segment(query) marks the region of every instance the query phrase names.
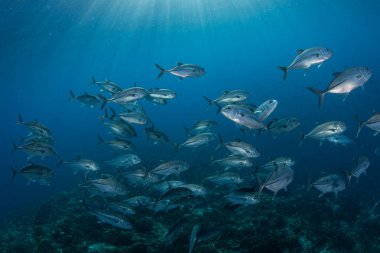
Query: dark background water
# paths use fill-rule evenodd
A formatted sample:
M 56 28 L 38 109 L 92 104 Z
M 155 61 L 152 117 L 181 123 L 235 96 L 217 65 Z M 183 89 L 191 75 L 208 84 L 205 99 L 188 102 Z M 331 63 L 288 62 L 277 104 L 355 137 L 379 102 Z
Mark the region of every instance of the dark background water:
M 358 114 L 361 119 L 366 119 L 380 109 L 378 79 L 380 56 L 378 52 L 380 37 L 378 30 L 380 1 L 252 1 L 248 0 L 234 1 L 211 0 L 207 1 L 164 0 L 160 1 L 141 0 L 95 1 L 36 1 L 2 0 L 0 4 L 0 42 L 1 114 L 0 177 L 1 216 L 38 203 L 71 185 L 79 183 L 81 179 L 66 168 L 55 168 L 56 174 L 50 187 L 44 187 L 34 184 L 28 186 L 21 176 L 11 182 L 10 165 L 19 168 L 26 164 L 26 155 L 19 151 L 11 155 L 12 142 L 17 142 L 18 136 L 28 134 L 24 127 L 15 125 L 19 112 L 27 122 L 36 118 L 52 129 L 56 148 L 62 158 L 69 159 L 77 155 L 101 161 L 111 158 L 113 153 L 104 147 L 96 145 L 98 133 L 106 136 L 108 130 L 100 124 L 98 118 L 102 112 L 97 108 L 81 107 L 79 103 L 68 101 L 68 89 L 80 94 L 85 91 L 96 94 L 99 88 L 90 84 L 92 74 L 101 81 L 108 78 L 126 88 L 136 82 L 141 86 L 167 88 L 177 91 L 178 97 L 166 106 L 154 106 L 146 102 L 142 103 L 157 127 L 168 134 L 172 141 L 179 143 L 185 139 L 183 125 L 189 126 L 199 119 L 216 119 L 220 124 L 218 130 L 226 140 L 242 136 L 234 124 L 208 107 L 202 96 L 214 98 L 224 90 L 245 89 L 252 93 L 251 101 L 257 105 L 269 98 L 276 98 L 280 104 L 271 118 L 292 116 L 300 118 L 302 124 L 298 130 L 276 139 L 264 134 L 258 139 L 250 135 L 247 140 L 257 146 L 263 155 L 261 162 L 276 156 L 290 156 L 297 160 L 296 181 L 291 187 L 306 184 L 309 176 L 317 177 L 321 171 L 332 172 L 350 168 L 352 158 L 358 155 L 369 155 L 372 163 L 368 177 L 361 178 L 360 185 L 343 194 L 365 194 L 378 198 L 380 190 L 377 183 L 380 176 L 377 170 L 380 162 L 371 153 L 379 144 L 379 137 L 374 137 L 368 129 L 363 130 L 359 140 L 359 147 L 336 147 L 328 143 L 320 148 L 317 141 L 307 140 L 300 149 L 298 131 L 307 132 L 317 124 L 329 120 L 343 120 L 348 126 L 347 135 L 354 137 L 357 125 L 354 115 Z M 340 95 L 327 95 L 324 108 L 318 111 L 316 97 L 304 88 L 311 85 L 324 88 L 332 78 L 331 74 L 351 66 L 368 66 L 374 74 L 363 90 L 355 90 L 344 103 Z M 202 151 L 174 153 L 170 145 L 156 146 L 146 141 L 141 127 L 138 138 L 134 142 L 138 145 L 137 153 L 149 167 L 155 166 L 159 161 L 176 157 L 188 160 L 194 166 L 206 166 L 205 158 L 199 158 Z M 303 71 L 290 71 L 287 82 L 281 81 L 282 73 L 275 68 L 279 65 L 288 65 L 295 56 L 296 49 L 325 45 L 335 53 L 322 67 Z M 167 75 L 156 81 L 157 70 L 153 63 L 158 63 L 167 68 L 174 66 L 177 61 L 198 64 L 205 67 L 207 74 L 202 78 L 183 80 Z M 59 158 L 47 158 L 41 162 L 54 167 Z

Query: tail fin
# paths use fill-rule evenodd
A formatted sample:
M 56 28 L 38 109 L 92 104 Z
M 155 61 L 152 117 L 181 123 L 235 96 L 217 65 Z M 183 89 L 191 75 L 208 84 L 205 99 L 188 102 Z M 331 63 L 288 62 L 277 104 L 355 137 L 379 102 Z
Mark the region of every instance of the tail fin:
M 355 139 L 356 138 L 357 139 L 362 129 L 365 124 L 362 122 L 360 120 L 356 114 L 355 116 L 356 121 L 357 119 L 358 125 L 358 129 L 356 135 Z
M 69 101 L 71 101 L 75 99 L 76 97 L 72 90 L 69 90 L 70 96 Z
M 211 106 L 213 103 L 213 101 L 205 96 L 202 97 L 207 101 L 209 106 Z
M 98 136 L 98 144 L 103 144 L 104 142 L 103 138 L 99 135 Z
M 277 67 L 278 69 L 284 72 L 283 76 L 283 80 L 286 80 L 287 78 L 288 68 L 286 67 L 281 66 Z
M 185 126 L 183 126 L 183 127 L 185 131 L 186 136 L 188 136 L 189 132 L 189 128 L 188 128 Z
M 18 148 L 16 144 L 12 143 L 13 148 L 12 149 L 11 154 L 15 154 L 14 153 Z
M 343 171 L 346 177 L 346 187 L 347 189 L 349 185 L 352 177 L 352 173 L 348 171 L 344 170 L 346 171 Z
M 318 102 L 318 107 L 321 108 L 323 104 L 325 92 L 319 90 L 312 87 L 307 87 L 308 90 L 317 95 L 319 99 Z
M 19 112 L 18 117 L 18 122 L 15 124 L 22 124 L 23 122 L 21 114 Z
M 13 181 L 15 176 L 16 176 L 18 172 L 11 166 L 12 176 L 11 177 L 11 181 Z
M 305 139 L 305 134 L 301 133 L 299 133 L 301 139 L 299 143 L 299 147 L 301 147 L 304 139 Z
M 96 84 L 96 80 L 94 76 L 91 76 L 92 84 Z
M 215 149 L 216 150 L 220 148 L 223 144 L 224 143 L 222 137 L 220 133 L 219 132 L 218 136 L 220 143 Z
M 110 117 L 108 118 L 111 120 L 113 120 L 116 115 L 116 114 L 115 110 L 111 107 L 110 106 L 111 113 L 112 113 Z
M 157 79 L 159 79 L 163 76 L 162 75 L 167 71 L 159 65 L 157 64 L 154 65 L 159 69 L 160 73 L 158 74 Z
M 63 164 L 64 162 L 64 160 L 62 159 L 55 165 L 58 166 L 59 166 Z
M 107 98 L 106 99 L 103 95 L 99 94 L 98 93 L 98 97 L 102 100 L 103 100 L 103 102 L 101 106 L 101 110 L 103 110 L 105 106 L 108 101 Z

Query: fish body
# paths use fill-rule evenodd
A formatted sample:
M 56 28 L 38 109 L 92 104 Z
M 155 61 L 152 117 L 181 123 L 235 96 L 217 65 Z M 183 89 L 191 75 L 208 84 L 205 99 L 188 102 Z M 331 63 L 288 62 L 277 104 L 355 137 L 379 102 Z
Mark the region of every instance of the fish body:
M 329 93 L 334 94 L 345 94 L 344 101 L 350 93 L 350 92 L 359 87 L 364 87 L 364 84 L 369 80 L 372 75 L 372 71 L 365 67 L 353 67 L 341 72 L 334 73 L 334 78 L 328 86 L 324 91 L 319 90 L 312 87 L 308 87 L 309 90 L 318 96 L 319 100 L 319 107 L 322 107 L 324 99 L 325 94 Z
M 189 169 L 190 165 L 186 162 L 178 160 L 174 160 L 172 161 L 166 162 L 162 164 L 150 171 L 150 173 L 157 174 L 162 176 L 165 178 L 171 175 L 175 175 L 177 176 L 181 173 Z
M 178 62 L 176 66 L 170 69 L 166 70 L 159 65 L 157 64 L 154 65 L 159 69 L 160 72 L 156 79 L 159 79 L 165 73 L 169 73 L 180 78 L 181 79 L 189 78 L 193 78 L 202 76 L 206 73 L 203 67 L 193 64 L 185 64 Z
M 311 186 L 312 186 L 316 189 L 322 193 L 318 196 L 321 197 L 327 193 L 333 192 L 337 198 L 338 191 L 339 192 L 345 190 L 346 186 L 346 183 L 344 179 L 340 176 L 335 174 L 332 174 L 321 178 L 314 182 Z
M 380 113 L 377 113 L 372 116 L 366 121 L 361 123 L 360 121 L 359 126 L 356 136 L 356 138 L 358 137 L 363 127 L 365 126 L 375 131 L 374 136 L 378 135 L 380 132 Z
M 70 90 L 71 99 L 74 100 L 74 99 L 78 101 L 83 105 L 88 105 L 92 107 L 96 106 L 96 105 L 100 104 L 100 100 L 97 97 L 90 94 L 86 92 L 84 94 L 77 96 L 75 96 L 73 92 Z
M 258 195 L 259 194 L 253 193 L 242 193 L 234 192 L 236 193 L 231 193 L 227 195 L 224 196 L 224 199 L 228 202 L 233 205 L 238 205 L 247 206 L 256 204 L 260 202 Z
M 18 146 L 14 145 L 13 148 L 13 152 L 17 150 L 21 150 L 27 154 L 28 154 L 30 159 L 35 156 L 39 156 L 43 158 L 49 156 L 55 155 L 57 154 L 53 146 L 44 142 L 36 141 L 36 142 L 23 143 L 23 144 Z
M 246 127 L 251 130 L 267 129 L 266 125 L 257 119 L 255 115 L 251 111 L 246 108 L 239 105 L 234 104 L 230 104 L 225 106 L 221 109 L 221 113 L 227 118 L 239 125 Z
M 126 195 L 127 194 L 127 190 L 125 186 L 125 185 L 111 177 L 109 178 L 102 178 L 89 180 L 88 183 L 89 184 L 97 189 L 99 192 L 107 194 L 110 196 Z
M 92 83 L 98 85 L 101 89 L 101 91 L 106 91 L 112 94 L 115 94 L 123 90 L 122 89 L 121 87 L 120 87 L 115 83 L 109 80 L 101 81 L 96 81 L 94 77 L 92 75 Z
M 104 209 L 94 208 L 95 207 L 90 207 L 85 204 L 86 208 L 94 215 L 98 218 L 100 222 L 109 224 L 109 225 L 120 228 L 125 229 L 131 229 L 133 228 L 131 223 L 123 216 L 118 213 Z
M 21 114 L 18 115 L 18 120 L 17 124 L 23 125 L 27 127 L 33 134 L 39 137 L 42 137 L 51 138 L 52 135 L 50 130 L 48 127 L 36 120 L 28 122 L 23 121 L 22 118 Z
M 283 79 L 286 80 L 288 71 L 292 69 L 307 69 L 314 65 L 318 65 L 331 58 L 332 54 L 332 53 L 329 49 L 322 47 L 312 47 L 314 48 L 302 49 L 298 49 L 297 51 L 297 55 L 295 58 L 288 67 L 278 67 L 278 69 L 282 70 L 284 73 Z
M 100 170 L 101 169 L 99 165 L 94 161 L 89 159 L 77 158 L 69 161 L 61 161 L 60 165 L 61 164 L 68 166 L 74 169 L 75 173 L 78 171 L 83 171 L 86 173 L 91 172 L 95 172 Z
M 163 132 L 153 127 L 146 127 L 145 130 L 146 135 L 148 140 L 151 140 L 155 142 L 153 143 L 160 143 L 169 142 L 169 139 L 167 135 Z
M 132 215 L 136 214 L 135 210 L 126 203 L 124 202 L 110 202 L 112 203 L 107 203 L 107 207 L 110 209 L 123 215 Z
M 264 183 L 260 185 L 260 189 L 259 193 L 260 195 L 263 188 L 265 188 L 273 192 L 274 193 L 273 198 L 274 199 L 279 191 L 283 189 L 286 191 L 287 190 L 287 186 L 293 181 L 294 177 L 294 171 L 291 167 L 284 165 L 279 165 L 271 172 Z
M 165 100 L 172 99 L 176 98 L 176 92 L 173 91 L 169 89 L 163 89 L 155 88 L 153 89 L 149 89 L 148 91 L 148 95 L 153 98 L 163 99 Z
M 347 128 L 344 122 L 338 121 L 331 121 L 319 125 L 317 126 L 307 134 L 303 136 L 302 135 L 302 139 L 307 138 L 311 138 L 319 140 L 323 140 L 329 137 L 343 133 L 346 129 Z
M 275 170 L 278 166 L 282 166 L 284 165 L 290 167 L 295 165 L 295 161 L 292 159 L 288 157 L 278 157 L 258 167 L 259 170 L 270 171 L 271 171 Z
M 245 142 L 237 141 L 230 141 L 232 142 L 228 142 L 224 143 L 224 146 L 234 155 L 236 155 L 251 158 L 256 158 L 260 157 L 261 154 L 260 153 L 254 146 Z
M 131 124 L 144 125 L 145 125 L 150 122 L 150 119 L 146 116 L 148 115 L 136 112 L 126 112 L 118 115 L 121 119 Z
M 124 121 L 112 120 L 111 120 L 107 123 L 106 121 L 104 124 L 109 127 L 111 131 L 121 137 L 126 137 L 128 138 L 137 136 L 137 133 L 135 129 L 128 123 Z
M 128 168 L 135 165 L 139 164 L 141 161 L 141 160 L 137 155 L 131 154 L 122 154 L 124 155 L 120 155 L 113 159 L 105 162 L 104 164 L 107 166 L 112 166 L 118 168 Z
M 41 185 L 50 185 L 50 182 L 51 178 L 54 174 L 54 172 L 49 168 L 44 166 L 31 163 L 30 163 L 17 171 L 12 168 L 13 176 L 12 174 L 12 179 L 18 174 L 24 177 L 28 180 L 28 186 L 31 182 L 35 182 L 40 184 Z
M 109 140 L 105 141 L 99 136 L 98 135 L 99 142 L 100 144 L 104 144 L 109 146 L 117 150 L 134 151 L 136 148 L 136 146 L 131 142 L 127 140 L 121 139 L 117 137 L 113 140 Z
M 220 104 L 227 104 L 240 103 L 248 99 L 249 97 L 250 96 L 248 91 L 240 90 L 234 90 L 230 91 L 225 91 L 224 94 L 213 100 L 211 100 L 206 97 L 204 97 L 210 105 L 215 104 L 219 105 Z
M 208 144 L 213 141 L 217 139 L 216 135 L 212 133 L 208 133 L 208 132 L 206 133 L 202 133 L 194 136 L 190 138 L 183 143 L 178 146 L 178 148 L 182 147 L 197 148 Z
M 216 175 L 206 178 L 205 181 L 208 181 L 218 186 L 225 186 L 236 185 L 241 183 L 244 182 L 244 179 L 240 178 L 239 174 L 235 173 L 228 172 L 218 175 Z
M 186 135 L 194 136 L 195 135 L 202 133 L 209 132 L 215 128 L 216 128 L 218 124 L 216 121 L 210 120 L 200 120 L 202 121 L 197 121 L 194 125 L 189 128 L 186 128 L 185 126 Z
M 339 145 L 346 146 L 355 142 L 344 134 L 338 134 L 326 138 L 326 140 L 336 145 Z
M 290 117 L 289 118 L 285 118 L 277 119 L 272 120 L 268 125 L 268 130 L 270 134 L 274 134 L 277 135 L 288 132 L 292 131 L 300 125 L 300 121 L 296 118 Z
M 134 87 L 126 89 L 114 94 L 111 98 L 107 99 L 101 95 L 98 96 L 103 100 L 103 105 L 102 103 L 101 109 L 103 109 L 107 102 L 111 102 L 122 105 L 134 102 L 143 98 L 148 95 L 148 91 L 144 88 L 140 87 Z
M 251 167 L 253 166 L 253 162 L 251 158 L 243 156 L 236 155 L 232 155 L 227 157 L 213 161 L 212 164 L 216 163 L 226 168 L 224 169 L 227 170 L 231 168 L 246 168 Z
M 278 101 L 273 99 L 271 99 L 264 102 L 260 105 L 258 106 L 254 112 L 254 116 L 261 122 L 265 121 L 272 113 L 276 108 L 278 104 Z

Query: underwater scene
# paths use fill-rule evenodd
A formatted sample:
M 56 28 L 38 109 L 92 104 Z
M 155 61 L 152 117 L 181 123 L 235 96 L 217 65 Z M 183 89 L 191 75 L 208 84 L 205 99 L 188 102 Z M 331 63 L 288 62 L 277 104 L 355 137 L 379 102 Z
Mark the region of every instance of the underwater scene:
M 286 253 L 321 252 L 325 253 L 356 252 L 380 252 L 380 60 L 379 47 L 380 1 L 337 0 L 86 0 L 1 0 L 0 5 L 0 52 L 1 102 L 0 253 L 82 253 L 199 252 L 240 253 L 259 252 Z

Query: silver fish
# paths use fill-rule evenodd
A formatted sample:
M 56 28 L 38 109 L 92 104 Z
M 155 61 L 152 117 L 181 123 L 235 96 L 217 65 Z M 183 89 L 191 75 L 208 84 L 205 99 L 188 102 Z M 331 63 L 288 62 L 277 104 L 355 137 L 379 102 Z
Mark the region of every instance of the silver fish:
M 239 103 L 244 101 L 248 99 L 249 97 L 249 93 L 248 91 L 240 90 L 233 90 L 231 91 L 225 91 L 224 94 L 213 100 L 210 99 L 204 96 L 203 98 L 207 101 L 209 105 L 215 104 L 217 105 L 222 104 Z
M 107 194 L 111 196 L 125 195 L 127 194 L 127 190 L 124 184 L 111 177 L 107 178 L 103 178 L 95 179 L 88 180 L 87 184 L 91 186 L 96 188 L 99 192 Z
M 137 135 L 137 133 L 135 129 L 128 123 L 124 121 L 118 120 L 111 120 L 107 123 L 106 121 L 104 124 L 109 127 L 112 132 L 120 136 L 121 137 L 136 137 Z
M 268 125 L 268 130 L 270 134 L 278 135 L 284 133 L 292 131 L 300 125 L 300 121 L 296 118 L 290 117 L 289 118 L 273 119 Z
M 139 87 L 134 87 L 126 89 L 114 94 L 110 99 L 106 99 L 104 96 L 100 95 L 99 96 L 103 101 L 101 108 L 102 109 L 104 108 L 107 102 L 112 102 L 118 104 L 122 104 L 120 105 L 131 103 L 135 101 L 139 100 L 145 97 L 148 93 L 148 92 L 145 88 Z
M 327 138 L 326 139 L 326 140 L 336 145 L 341 145 L 346 146 L 355 142 L 344 134 L 338 134 L 336 135 L 331 136 Z
M 278 157 L 258 167 L 259 170 L 270 171 L 270 172 L 274 170 L 279 166 L 285 165 L 290 167 L 295 165 L 295 161 L 292 159 L 288 157 Z
M 286 80 L 288 71 L 291 69 L 307 69 L 314 65 L 318 65 L 329 59 L 332 55 L 332 53 L 329 49 L 321 47 L 313 47 L 315 48 L 303 49 L 298 49 L 297 52 L 298 55 L 296 57 L 288 67 L 283 67 L 281 66 L 277 68 L 284 72 L 284 74 L 283 79 Z
M 24 125 L 25 126 L 34 134 L 39 137 L 42 137 L 51 138 L 52 135 L 50 129 L 43 124 L 39 122 L 36 120 L 28 122 L 23 121 L 21 114 L 19 114 L 18 117 L 18 121 L 16 124 Z
M 215 163 L 225 167 L 225 170 L 228 170 L 232 168 L 246 168 L 251 167 L 253 166 L 253 162 L 251 158 L 243 156 L 233 155 L 226 157 L 221 159 L 215 160 L 211 163 L 211 165 Z
M 359 126 L 357 132 L 356 137 L 357 139 L 363 127 L 365 126 L 375 131 L 374 136 L 376 136 L 380 131 L 380 113 L 376 113 L 366 121 L 364 122 L 360 122 L 358 119 L 359 123 Z
M 29 159 L 35 156 L 39 156 L 43 158 L 47 156 L 51 156 L 57 154 L 53 146 L 44 142 L 41 142 L 37 141 L 35 142 L 25 143 L 21 145 L 17 146 L 18 145 L 13 144 L 13 148 L 12 153 L 16 151 L 17 150 L 21 150 L 30 156 L 27 158 Z
M 239 125 L 246 127 L 251 130 L 267 129 L 266 125 L 259 121 L 251 111 L 246 108 L 239 106 L 241 105 L 230 104 L 225 106 L 221 109 L 221 113 L 227 118 Z
M 176 93 L 173 91 L 169 89 L 163 89 L 155 88 L 153 89 L 148 89 L 148 95 L 153 98 L 163 99 L 165 100 L 169 99 L 173 99 L 176 98 Z
M 104 163 L 104 165 L 108 166 L 112 166 L 118 168 L 128 168 L 141 162 L 141 160 L 137 155 L 131 154 L 123 154 L 125 155 L 120 155 L 113 159 Z
M 50 182 L 51 178 L 54 174 L 54 172 L 49 168 L 44 166 L 31 163 L 29 163 L 29 164 L 25 166 L 17 171 L 13 168 L 11 168 L 12 170 L 12 180 L 18 174 L 24 177 L 28 180 L 28 186 L 31 182 L 35 182 L 40 184 L 41 185 L 50 185 Z
M 189 169 L 190 165 L 186 162 L 178 160 L 172 160 L 174 161 L 169 161 L 162 164 L 150 171 L 150 173 L 157 174 L 163 176 L 163 179 L 171 175 L 175 175 L 177 176 L 181 173 Z
M 106 223 L 115 227 L 126 229 L 133 229 L 132 225 L 129 221 L 125 219 L 125 217 L 119 214 L 112 211 L 90 207 L 85 204 L 86 208 L 94 215 L 98 218 L 100 222 Z
M 176 66 L 168 70 L 166 70 L 156 63 L 155 66 L 159 69 L 160 73 L 158 74 L 157 79 L 161 78 L 161 76 L 165 73 L 169 73 L 180 78 L 182 81 L 182 79 L 192 77 L 192 78 L 197 77 L 203 76 L 206 72 L 205 72 L 204 68 L 197 65 L 191 64 L 185 64 L 178 62 Z
M 104 141 L 100 135 L 98 135 L 99 143 L 100 144 L 104 144 L 109 146 L 113 148 L 118 150 L 133 151 L 136 149 L 136 146 L 131 142 L 127 140 L 121 139 L 117 137 L 113 140 Z
M 106 91 L 111 93 L 112 94 L 118 93 L 118 92 L 122 91 L 122 88 L 120 87 L 115 83 L 110 81 L 111 80 L 100 81 L 96 81 L 96 80 L 92 75 L 91 80 L 92 78 L 92 84 L 94 84 L 98 85 L 101 89 L 101 91 Z
M 363 156 L 356 159 L 355 158 L 356 164 L 355 162 L 355 167 L 352 171 L 348 173 L 348 184 L 350 183 L 351 177 L 355 177 L 357 178 L 357 182 L 358 184 L 359 177 L 363 174 L 367 175 L 366 174 L 366 172 L 369 166 L 370 166 L 370 162 L 368 158 Z
M 101 169 L 99 165 L 95 162 L 93 160 L 85 159 L 78 157 L 72 160 L 68 161 L 66 161 L 62 160 L 58 165 L 65 165 L 70 167 L 74 169 L 74 170 L 75 175 L 78 171 L 82 171 L 86 173 L 99 171 Z
M 231 204 L 234 205 L 238 205 L 247 206 L 256 204 L 260 202 L 258 195 L 259 194 L 253 193 L 242 193 L 234 192 L 236 193 L 231 193 L 227 195 L 224 196 L 225 200 Z
M 136 196 L 129 198 L 126 200 L 124 200 L 125 203 L 133 207 L 140 207 L 138 206 L 144 207 L 148 207 L 148 208 L 152 206 L 153 205 L 155 201 L 150 197 L 146 196 Z
M 344 101 L 351 91 L 359 87 L 363 87 L 364 84 L 369 80 L 372 75 L 372 71 L 365 67 L 353 67 L 342 72 L 338 72 L 333 74 L 334 78 L 332 81 L 324 91 L 319 90 L 312 87 L 308 87 L 309 90 L 318 96 L 319 100 L 318 101 L 319 108 L 322 107 L 324 99 L 325 94 L 329 93 L 336 94 L 344 94 Z
M 194 227 L 193 227 L 189 241 L 189 251 L 187 252 L 192 253 L 196 245 L 197 241 L 197 235 L 201 227 L 201 225 L 197 224 L 198 225 L 194 225 Z
M 212 183 L 215 185 L 220 186 L 233 186 L 241 183 L 244 182 L 244 179 L 240 178 L 239 174 L 235 173 L 228 172 L 221 174 L 208 177 L 204 180 Z
M 145 125 L 149 123 L 150 121 L 150 120 L 146 114 L 144 114 L 137 112 L 126 112 L 118 115 L 121 119 L 131 124 Z
M 260 153 L 253 145 L 243 142 L 239 141 L 230 141 L 232 142 L 227 142 L 220 145 L 224 145 L 233 155 L 237 155 L 252 158 L 256 158 L 260 157 L 261 154 Z
M 331 174 L 331 175 L 326 176 L 319 179 L 310 185 L 321 192 L 321 194 L 317 197 L 322 197 L 324 194 L 332 192 L 336 195 L 334 196 L 337 197 L 338 192 L 345 190 L 346 186 L 346 183 L 344 179 L 340 176 L 335 174 Z
M 273 99 L 271 99 L 264 102 L 260 105 L 258 106 L 254 112 L 254 116 L 261 122 L 265 121 L 269 116 L 276 108 L 278 104 L 278 101 Z
M 316 139 L 321 141 L 321 142 L 327 138 L 335 135 L 343 133 L 346 129 L 346 126 L 344 122 L 338 121 L 331 121 L 319 125 L 317 126 L 307 134 L 301 136 L 301 143 L 299 144 L 302 144 L 303 139 L 308 138 Z
M 154 188 L 152 189 L 162 194 L 163 193 L 172 188 L 174 188 L 185 184 L 184 182 L 176 180 L 168 180 L 170 181 L 165 181 L 161 182 L 151 188 Z
M 187 136 L 188 135 L 193 136 L 202 133 L 209 132 L 218 126 L 218 124 L 216 121 L 210 120 L 202 120 L 195 122 L 195 124 L 189 128 L 184 127 Z
M 70 100 L 75 100 L 79 101 L 82 105 L 88 105 L 92 108 L 100 103 L 100 100 L 95 96 L 91 95 L 86 92 L 84 94 L 77 96 L 76 97 L 72 90 L 69 91 L 71 97 Z
M 112 210 L 124 215 L 132 215 L 136 214 L 135 210 L 126 203 L 124 202 L 110 202 L 112 203 L 107 203 L 107 207 L 111 209 Z
M 259 196 L 264 188 L 268 189 L 274 193 L 273 198 L 274 199 L 279 191 L 284 188 L 286 192 L 287 190 L 287 186 L 293 181 L 294 177 L 294 171 L 291 167 L 284 165 L 279 165 L 271 172 L 267 178 L 264 183 L 260 184 Z
M 146 127 L 145 130 L 146 135 L 148 140 L 152 140 L 154 143 L 155 144 L 167 142 L 169 142 L 169 139 L 167 135 L 163 132 L 159 130 L 153 126 L 149 127 Z
M 184 147 L 195 148 L 206 145 L 213 141 L 217 139 L 216 135 L 212 133 L 208 133 L 202 133 L 192 137 L 187 140 L 183 143 L 179 145 L 178 144 L 178 148 Z

